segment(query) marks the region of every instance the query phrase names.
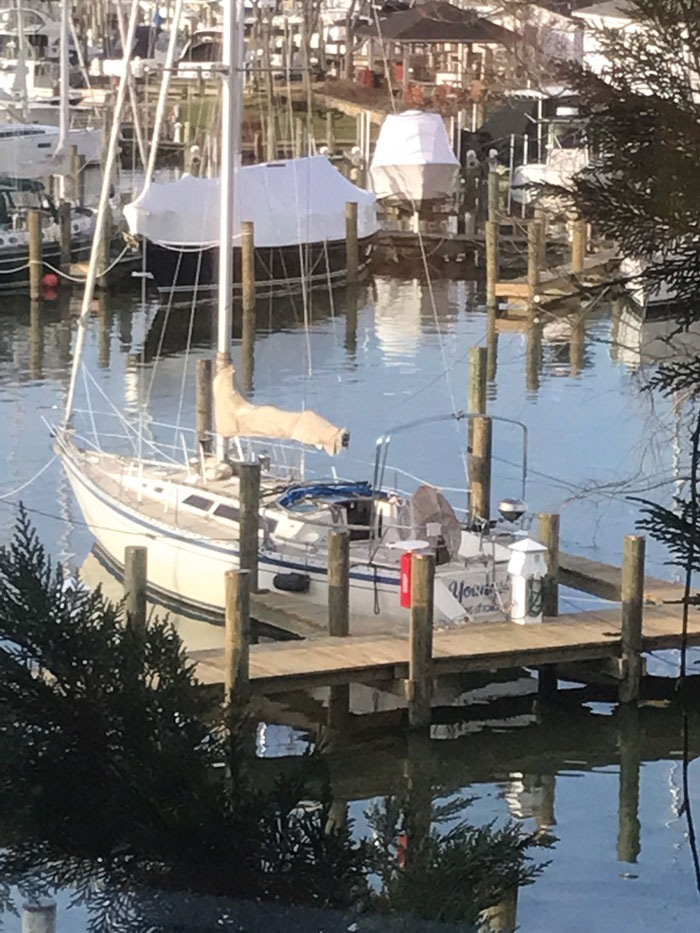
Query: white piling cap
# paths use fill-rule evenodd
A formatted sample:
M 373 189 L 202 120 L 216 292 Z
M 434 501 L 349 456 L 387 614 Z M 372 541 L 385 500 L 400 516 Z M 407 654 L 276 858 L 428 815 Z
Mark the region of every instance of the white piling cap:
M 525 538 L 508 546 L 511 554 L 508 566 L 508 574 L 527 578 L 543 576 L 548 572 L 545 557 L 548 547 L 530 538 Z

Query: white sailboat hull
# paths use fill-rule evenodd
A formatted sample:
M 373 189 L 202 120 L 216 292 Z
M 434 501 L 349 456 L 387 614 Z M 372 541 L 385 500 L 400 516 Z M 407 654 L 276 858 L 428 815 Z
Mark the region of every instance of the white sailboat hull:
M 225 605 L 225 572 L 239 567 L 237 538 L 233 533 L 230 539 L 205 537 L 148 517 L 107 493 L 83 472 L 79 461 L 70 456 L 63 456 L 65 469 L 86 522 L 102 549 L 117 566 L 124 566 L 124 548 L 130 545 L 146 547 L 148 551 L 148 585 L 153 594 L 167 597 L 206 614 L 222 615 Z M 460 607 L 472 618 L 494 617 L 495 588 L 503 596 L 508 585 L 505 563 L 497 566 L 495 576 L 492 568 L 438 568 L 435 595 L 436 622 L 453 621 L 449 614 Z M 355 619 L 380 618 L 383 630 L 395 623 L 406 625 L 409 613 L 400 604 L 400 571 L 361 564 L 353 554 L 351 558 L 350 593 L 350 612 Z M 260 547 L 258 581 L 260 588 L 275 591 L 276 574 L 303 573 L 309 577 L 308 591 L 293 594 L 318 607 L 328 604 L 328 589 L 324 549 L 319 553 L 316 562 L 301 556 L 297 559 Z

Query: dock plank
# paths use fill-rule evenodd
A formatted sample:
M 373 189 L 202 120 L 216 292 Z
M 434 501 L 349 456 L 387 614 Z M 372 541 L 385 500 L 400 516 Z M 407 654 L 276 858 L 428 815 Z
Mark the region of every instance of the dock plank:
M 458 671 L 493 670 L 553 663 L 568 663 L 618 655 L 620 646 L 620 609 L 568 614 L 538 624 L 523 626 L 508 622 L 470 623 L 456 629 L 435 631 L 433 642 L 435 676 Z M 251 647 L 250 672 L 252 689 L 266 694 L 323 684 L 361 681 L 367 678 L 406 676 L 409 662 L 408 638 L 380 635 L 342 638 L 325 636 L 279 644 L 260 644 Z M 645 610 L 643 645 L 645 651 L 679 647 L 682 611 L 678 604 L 649 606 Z M 222 683 L 224 666 L 223 651 L 210 650 L 191 653 L 191 658 L 197 665 L 197 674 L 204 683 Z M 690 620 L 688 641 L 692 645 L 700 645 L 700 613 L 693 613 Z

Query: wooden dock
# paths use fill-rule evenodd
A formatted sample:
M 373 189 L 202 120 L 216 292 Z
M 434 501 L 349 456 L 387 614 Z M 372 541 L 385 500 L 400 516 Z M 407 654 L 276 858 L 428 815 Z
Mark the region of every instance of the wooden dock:
M 576 297 L 583 287 L 599 284 L 609 279 L 619 265 L 619 257 L 614 249 L 602 249 L 585 256 L 582 272 L 572 273 L 570 262 L 565 263 L 540 271 L 535 301 L 540 304 Z M 527 275 L 495 282 L 495 298 L 505 298 L 516 301 L 527 302 L 530 292 L 530 287 Z
M 509 622 L 470 623 L 453 630 L 435 631 L 433 639 L 433 668 L 435 677 L 462 672 L 489 671 L 557 664 L 565 664 L 621 657 L 620 608 L 567 614 L 532 625 L 519 625 Z M 359 682 L 374 684 L 407 678 L 409 662 L 409 642 L 407 637 L 379 635 L 339 637 L 321 636 L 291 642 L 253 645 L 250 652 L 250 681 L 252 692 L 270 695 L 291 690 Z M 647 606 L 644 613 L 642 648 L 643 652 L 680 647 L 681 605 L 676 603 Z M 224 679 L 224 649 L 192 652 L 191 659 L 197 663 L 197 676 L 203 684 L 222 684 Z M 688 644 L 700 646 L 700 614 L 693 613 L 690 619 Z M 669 597 L 678 598 L 678 589 L 665 583 Z

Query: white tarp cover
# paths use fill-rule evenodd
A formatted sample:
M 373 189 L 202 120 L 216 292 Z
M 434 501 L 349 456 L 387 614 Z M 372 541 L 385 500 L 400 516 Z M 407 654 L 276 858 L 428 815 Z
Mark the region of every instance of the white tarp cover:
M 459 163 L 451 148 L 443 119 L 440 114 L 411 110 L 399 114 L 387 116 L 381 128 L 370 167 L 370 173 L 374 190 L 378 197 L 398 196 L 415 201 L 449 196 L 454 192 L 459 168 Z
M 589 162 L 589 155 L 586 149 L 575 148 L 567 149 L 550 149 L 546 163 L 530 163 L 516 167 L 513 172 L 511 187 L 511 198 L 518 203 L 530 203 L 538 197 L 538 192 L 534 189 L 527 189 L 526 185 L 543 184 L 565 187 L 570 187 L 574 175 L 583 170 Z
M 378 231 L 375 195 L 354 185 L 340 174 L 324 155 L 303 158 L 244 166 L 236 171 L 234 190 L 234 242 L 240 239 L 240 221 L 253 221 L 256 247 L 266 248 L 345 239 L 345 203 L 351 201 L 358 202 L 358 235 L 362 239 Z M 131 233 L 139 234 L 156 243 L 197 247 L 218 244 L 219 206 L 219 180 L 184 175 L 180 180 L 168 183 L 153 183 L 132 202 L 123 208 Z
M 224 437 L 248 437 L 283 438 L 324 449 L 331 455 L 337 455 L 347 443 L 349 436 L 346 429 L 337 427 L 321 416 L 309 410 L 294 412 L 286 411 L 270 405 L 256 405 L 246 400 L 235 388 L 235 370 L 233 366 L 227 366 L 218 372 L 213 381 L 217 433 Z

